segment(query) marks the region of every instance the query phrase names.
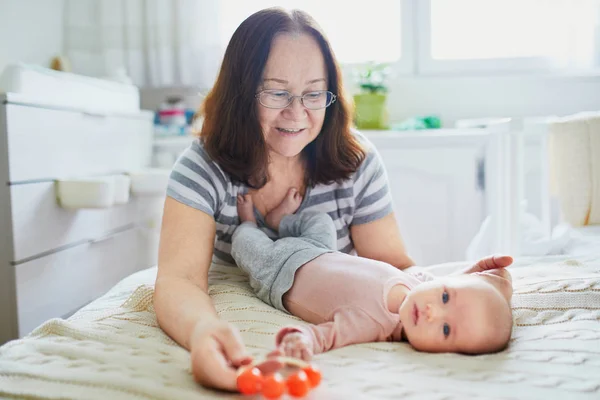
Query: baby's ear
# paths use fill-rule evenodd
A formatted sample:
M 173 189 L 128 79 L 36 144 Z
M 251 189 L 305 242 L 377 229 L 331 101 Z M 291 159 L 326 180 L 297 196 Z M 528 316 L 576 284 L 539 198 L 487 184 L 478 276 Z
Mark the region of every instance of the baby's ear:
M 498 268 L 500 269 L 495 269 L 486 271 L 473 273 L 475 275 L 480 277 L 493 286 L 504 296 L 507 301 L 510 301 L 513 292 L 512 283 L 512 279 L 510 273 L 503 268 Z

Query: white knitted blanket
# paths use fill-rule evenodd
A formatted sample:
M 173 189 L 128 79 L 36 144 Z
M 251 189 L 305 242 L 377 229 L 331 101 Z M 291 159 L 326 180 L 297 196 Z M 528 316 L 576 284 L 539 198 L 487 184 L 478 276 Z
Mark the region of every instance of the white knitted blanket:
M 320 355 L 315 359 L 323 372 L 324 382 L 309 398 L 322 399 L 600 399 L 600 260 L 547 260 L 533 260 L 510 268 L 516 285 L 513 301 L 515 330 L 508 350 L 498 354 L 477 356 L 417 353 L 406 343 L 382 343 L 355 345 Z M 191 375 L 189 354 L 164 334 L 157 325 L 152 300 L 156 269 L 152 268 L 132 275 L 66 321 L 58 319 L 48 321 L 27 337 L 0 347 L 0 397 L 17 398 L 66 399 L 161 399 L 242 398 L 235 395 L 207 390 L 195 384 Z M 253 356 L 261 356 L 271 349 L 274 334 L 280 326 L 297 320 L 265 305 L 253 295 L 244 275 L 235 267 L 212 266 L 210 292 L 220 316 L 238 325 Z M 447 271 L 465 265 L 456 262 L 439 269 Z

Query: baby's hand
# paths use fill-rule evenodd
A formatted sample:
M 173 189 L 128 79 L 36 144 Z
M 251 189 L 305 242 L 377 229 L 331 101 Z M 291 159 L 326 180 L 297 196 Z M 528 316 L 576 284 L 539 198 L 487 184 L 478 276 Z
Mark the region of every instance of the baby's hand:
M 292 332 L 285 335 L 282 339 L 278 350 L 286 356 L 301 359 L 305 361 L 310 361 L 313 355 L 312 350 L 312 344 L 310 339 L 304 334 L 300 332 Z

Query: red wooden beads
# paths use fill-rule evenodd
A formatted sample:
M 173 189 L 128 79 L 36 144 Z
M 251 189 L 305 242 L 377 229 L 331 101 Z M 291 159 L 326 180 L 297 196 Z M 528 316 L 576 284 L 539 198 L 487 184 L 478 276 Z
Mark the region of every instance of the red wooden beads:
M 238 373 L 237 382 L 237 386 L 240 393 L 247 395 L 252 395 L 260 393 L 267 399 L 276 399 L 286 393 L 295 397 L 304 397 L 312 389 L 318 386 L 321 380 L 321 374 L 318 368 L 310 364 L 298 359 L 287 357 L 270 358 L 271 361 L 276 360 L 285 366 L 288 365 L 300 368 L 285 379 L 280 373 L 276 371 L 265 376 L 257 366 L 260 364 L 255 364 L 241 368 Z

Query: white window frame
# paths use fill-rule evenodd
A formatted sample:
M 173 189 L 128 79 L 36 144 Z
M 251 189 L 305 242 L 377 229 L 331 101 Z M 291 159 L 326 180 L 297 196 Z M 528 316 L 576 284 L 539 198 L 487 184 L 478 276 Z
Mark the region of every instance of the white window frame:
M 401 4 L 401 55 L 400 59 L 389 63 L 393 75 L 398 76 L 409 76 L 414 74 L 415 70 L 415 38 L 414 34 L 415 30 L 414 11 L 414 4 L 413 0 L 398 0 Z M 366 61 L 358 63 L 341 63 L 341 67 L 345 75 L 350 76 L 353 69 L 359 69 L 367 65 Z
M 523 73 L 555 72 L 565 71 L 548 58 L 540 57 L 507 58 L 487 59 L 457 60 L 436 60 L 431 57 L 431 0 L 415 0 L 412 4 L 416 29 L 416 57 L 414 75 L 453 75 L 503 73 Z
M 397 62 L 393 64 L 392 69 L 396 74 L 401 75 L 413 74 L 415 71 L 415 61 L 416 39 L 415 34 L 416 28 L 414 16 L 415 14 L 415 0 L 401 0 L 401 32 L 402 37 L 401 44 L 401 57 Z

